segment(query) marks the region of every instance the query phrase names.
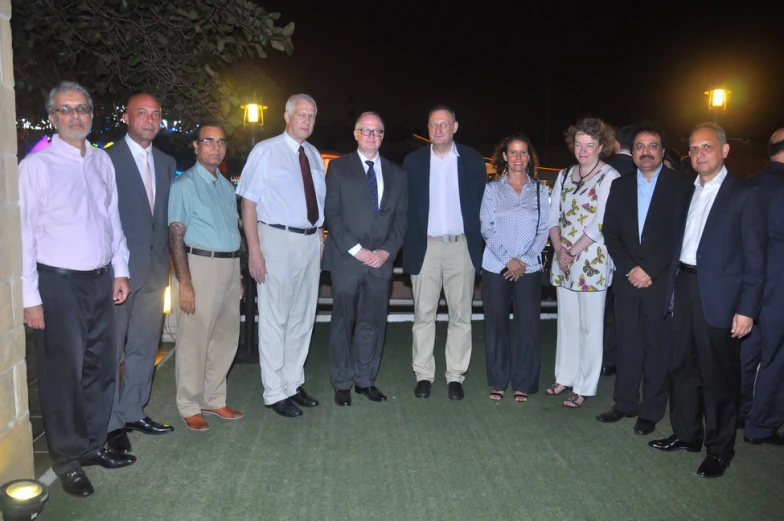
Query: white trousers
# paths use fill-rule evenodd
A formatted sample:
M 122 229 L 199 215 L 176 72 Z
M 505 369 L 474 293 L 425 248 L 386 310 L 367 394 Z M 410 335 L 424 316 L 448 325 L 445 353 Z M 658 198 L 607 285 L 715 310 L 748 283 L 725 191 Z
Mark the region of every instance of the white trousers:
M 304 384 L 304 366 L 309 350 L 317 305 L 320 271 L 320 234 L 304 235 L 274 228 L 258 223 L 258 230 L 267 271 L 265 283 L 257 284 L 259 317 L 259 354 L 264 404 L 270 405 L 296 394 L 296 388 Z
M 603 345 L 604 311 L 607 291 L 579 292 L 557 287 L 557 340 L 555 364 L 555 382 L 573 388 L 573 392 L 581 396 L 595 396 L 601 372 Z

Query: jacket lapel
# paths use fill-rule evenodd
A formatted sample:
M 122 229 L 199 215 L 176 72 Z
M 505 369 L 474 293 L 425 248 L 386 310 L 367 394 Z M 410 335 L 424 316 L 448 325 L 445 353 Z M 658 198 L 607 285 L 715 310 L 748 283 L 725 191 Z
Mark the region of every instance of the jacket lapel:
M 382 166 L 382 176 L 384 185 L 384 189 L 381 201 L 379 201 L 379 210 L 386 207 L 386 205 L 389 201 L 390 193 L 392 189 L 392 185 L 389 171 L 391 170 L 391 166 L 390 166 L 388 161 L 379 155 L 379 161 Z
M 156 148 L 152 147 L 153 160 L 155 167 L 155 189 L 154 214 L 157 215 L 163 209 L 163 205 L 167 205 L 168 201 L 163 200 L 163 196 L 167 193 L 168 184 L 170 181 L 168 178 L 168 173 L 164 171 L 164 161 L 163 154 Z
M 132 153 L 130 148 L 123 138 L 118 145 L 124 157 L 121 164 L 128 165 L 120 175 L 126 175 L 128 184 L 136 194 L 136 196 L 142 199 L 146 208 L 150 208 L 143 182 L 135 158 Z
M 704 227 L 697 250 L 699 251 L 706 236 L 706 232 L 709 234 L 717 221 L 726 213 L 731 192 L 736 180 L 728 171 L 726 176 L 720 187 L 712 206 Z M 709 237 L 708 242 L 712 241 Z

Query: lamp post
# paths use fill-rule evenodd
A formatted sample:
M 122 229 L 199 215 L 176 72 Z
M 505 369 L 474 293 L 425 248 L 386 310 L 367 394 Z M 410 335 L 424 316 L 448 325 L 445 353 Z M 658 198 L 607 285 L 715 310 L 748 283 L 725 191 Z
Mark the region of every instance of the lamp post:
M 251 149 L 255 144 L 255 134 L 256 130 L 263 130 L 264 126 L 264 116 L 263 111 L 269 108 L 261 103 L 250 102 L 243 106 L 244 111 L 243 126 L 251 126 Z
M 704 92 L 708 97 L 708 111 L 713 114 L 715 123 L 719 124 L 719 116 L 726 114 L 728 98 L 730 91 L 723 88 L 717 88 Z

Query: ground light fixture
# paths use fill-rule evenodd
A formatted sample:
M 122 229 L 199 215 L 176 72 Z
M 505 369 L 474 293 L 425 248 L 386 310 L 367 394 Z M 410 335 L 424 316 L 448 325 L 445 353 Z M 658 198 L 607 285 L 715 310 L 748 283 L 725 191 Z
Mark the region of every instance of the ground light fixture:
M 2 513 L 4 521 L 23 521 L 36 519 L 43 509 L 46 502 L 49 498 L 49 492 L 48 487 L 39 481 L 28 479 L 18 479 L 9 482 L 0 487 L 0 510 Z

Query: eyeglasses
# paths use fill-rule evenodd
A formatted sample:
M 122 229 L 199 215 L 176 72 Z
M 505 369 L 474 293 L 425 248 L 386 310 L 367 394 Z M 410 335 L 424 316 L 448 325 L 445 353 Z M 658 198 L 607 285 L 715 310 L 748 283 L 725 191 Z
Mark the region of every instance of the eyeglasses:
M 360 131 L 360 133 L 364 136 L 374 135 L 379 137 L 383 137 L 385 132 L 383 129 L 378 129 L 358 128 L 354 130 L 356 130 Z
M 432 129 L 437 129 L 439 128 L 443 130 L 450 126 L 451 126 L 452 123 L 444 122 L 437 123 L 433 122 L 435 123 L 428 123 L 428 127 Z
M 87 115 L 92 113 L 92 108 L 88 106 L 84 105 L 79 105 L 75 107 L 67 106 L 62 106 L 54 111 L 58 113 L 63 116 L 67 116 L 75 114 L 79 116 Z
M 199 143 L 203 143 L 205 146 L 212 147 L 217 146 L 221 148 L 226 148 L 229 142 L 225 139 L 220 139 L 216 140 L 212 138 L 205 138 L 203 139 L 199 139 L 195 140 Z

